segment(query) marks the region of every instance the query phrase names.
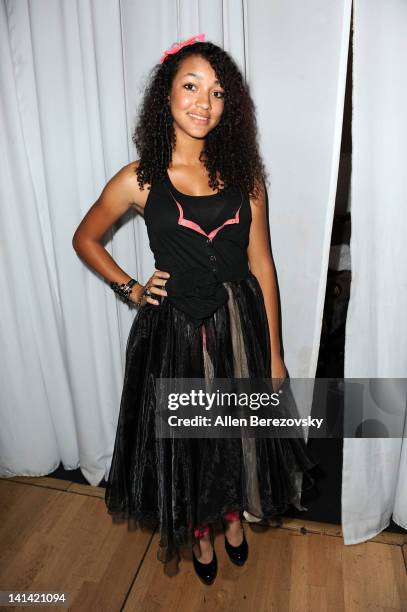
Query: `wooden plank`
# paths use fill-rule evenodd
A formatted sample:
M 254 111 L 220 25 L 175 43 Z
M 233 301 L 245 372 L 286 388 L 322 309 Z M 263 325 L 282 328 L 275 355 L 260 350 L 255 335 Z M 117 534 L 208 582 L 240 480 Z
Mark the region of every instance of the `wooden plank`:
M 71 481 L 53 478 L 47 477 L 33 477 L 18 476 L 6 479 L 0 479 L 0 481 L 15 482 L 21 484 L 40 486 L 47 488 L 62 490 L 67 490 L 71 483 Z
M 248 563 L 241 568 L 234 566 L 228 558 L 224 549 L 223 533 L 217 533 L 215 545 L 219 562 L 219 571 L 216 583 L 209 588 L 200 583 L 193 570 L 190 553 L 181 558 L 179 574 L 170 578 L 164 572 L 164 565 L 157 560 L 159 535 L 139 530 L 128 531 L 127 524 L 113 525 L 100 496 L 88 494 L 81 484 L 63 491 L 49 486 L 29 486 L 25 483 L 2 479 L 0 485 L 0 590 L 25 590 L 64 591 L 71 595 L 71 610 L 141 610 L 145 612 L 197 612 L 210 610 L 236 612 L 296 612 L 374 610 L 393 612 L 407 610 L 407 586 L 405 560 L 406 544 L 401 546 L 391 539 L 386 542 L 371 541 L 361 544 L 344 546 L 342 538 L 329 525 L 307 521 L 288 521 L 280 527 L 272 527 L 262 532 L 255 532 L 245 523 L 245 528 L 250 550 Z M 313 532 L 308 527 L 317 528 L 321 532 Z
M 88 485 L 80 484 L 72 482 L 68 488 L 67 491 L 84 495 L 88 495 L 99 498 L 104 499 L 105 493 L 105 488 Z
M 333 524 L 313 521 L 304 519 L 296 518 L 283 517 L 281 525 L 281 528 L 297 531 L 303 531 L 312 533 L 316 533 L 338 537 L 342 537 L 342 530 L 340 526 Z M 400 533 L 384 531 L 368 541 L 386 544 L 392 544 L 400 546 L 407 544 L 407 533 Z
M 94 486 L 87 484 L 76 483 L 71 481 L 47 477 L 14 477 L 7 479 L 0 479 L 9 482 L 13 482 L 21 484 L 31 485 L 60 490 L 69 491 L 82 494 L 83 495 L 89 495 L 95 497 L 104 498 L 105 492 L 105 488 L 103 487 Z
M 169 612 L 182 612 L 210 610 L 249 611 L 268 611 L 313 612 L 317 610 L 381 610 L 387 608 L 400 611 L 407 609 L 407 596 L 403 584 L 405 577 L 400 547 L 369 542 L 360 545 L 344 546 L 340 538 L 310 533 L 302 534 L 282 529 L 274 528 L 262 533 L 246 531 L 250 549 L 250 557 L 247 565 L 238 569 L 229 562 L 223 547 L 223 535 L 218 535 L 215 542 L 219 564 L 218 576 L 215 584 L 208 588 L 199 583 L 189 562 L 181 561 L 181 573 L 172 579 L 167 578 L 155 557 L 156 540 L 149 549 L 126 604 L 125 610 L 165 610 Z M 188 592 L 188 599 L 182 596 Z M 380 581 L 379 569 L 383 577 Z
M 151 540 L 152 534 L 140 531 L 128 531 L 127 524 L 113 525 L 103 500 L 90 496 L 48 488 L 33 486 L 2 480 L 0 484 L 0 495 L 4 503 L 0 507 L 0 590 L 63 591 L 69 594 L 75 609 L 94 609 L 119 610 Z M 104 603 L 96 608 L 86 606 L 90 600 Z
M 404 544 L 402 547 L 402 552 L 405 566 L 406 572 L 407 575 L 407 544 Z

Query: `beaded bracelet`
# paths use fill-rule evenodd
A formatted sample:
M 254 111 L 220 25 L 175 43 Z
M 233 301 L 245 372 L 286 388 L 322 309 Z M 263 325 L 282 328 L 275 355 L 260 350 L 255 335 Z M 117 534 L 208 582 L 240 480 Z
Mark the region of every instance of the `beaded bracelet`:
M 119 285 L 117 282 L 110 282 L 109 285 L 119 296 L 124 301 L 128 303 L 133 303 L 129 298 L 132 291 L 132 288 L 134 284 L 138 283 L 138 281 L 134 279 L 130 279 L 127 283 L 123 283 Z M 140 299 L 137 302 L 138 305 L 140 303 Z

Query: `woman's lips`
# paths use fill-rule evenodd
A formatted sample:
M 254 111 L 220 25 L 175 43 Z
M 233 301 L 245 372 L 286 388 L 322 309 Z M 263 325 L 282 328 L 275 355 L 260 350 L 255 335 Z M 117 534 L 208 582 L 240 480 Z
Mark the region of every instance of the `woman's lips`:
M 209 118 L 207 117 L 200 116 L 194 113 L 188 113 L 188 114 L 195 123 L 203 124 L 207 124 L 209 122 Z

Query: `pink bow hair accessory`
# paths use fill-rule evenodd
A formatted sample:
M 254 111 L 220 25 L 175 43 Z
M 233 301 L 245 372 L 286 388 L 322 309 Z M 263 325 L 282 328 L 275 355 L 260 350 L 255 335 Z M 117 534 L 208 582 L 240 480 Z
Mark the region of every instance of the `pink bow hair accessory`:
M 205 40 L 205 33 L 201 33 L 197 35 L 178 43 L 173 46 L 165 51 L 160 59 L 160 63 L 163 63 L 166 58 L 170 55 L 177 53 L 180 49 L 184 47 L 192 44 L 199 41 L 204 42 Z

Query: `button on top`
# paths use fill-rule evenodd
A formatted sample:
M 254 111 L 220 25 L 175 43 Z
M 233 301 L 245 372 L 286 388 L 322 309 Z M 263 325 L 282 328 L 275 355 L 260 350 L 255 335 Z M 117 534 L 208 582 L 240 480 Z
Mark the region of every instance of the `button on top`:
M 215 255 L 211 255 L 210 258 L 211 260 L 215 261 L 216 260 L 216 256 Z

